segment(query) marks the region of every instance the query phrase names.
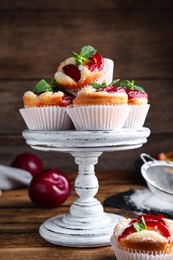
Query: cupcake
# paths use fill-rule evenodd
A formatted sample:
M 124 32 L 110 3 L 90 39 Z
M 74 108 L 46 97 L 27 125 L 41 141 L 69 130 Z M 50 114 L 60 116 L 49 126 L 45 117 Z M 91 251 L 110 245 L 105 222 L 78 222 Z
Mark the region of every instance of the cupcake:
M 143 88 L 140 87 L 135 85 L 135 81 L 132 80 L 131 82 L 127 80 L 125 80 L 120 83 L 121 88 L 122 87 L 124 87 L 128 96 L 128 105 L 132 106 L 132 108 L 123 127 L 131 128 L 135 128 L 142 127 L 144 124 L 150 106 L 148 103 L 148 95 Z
M 59 64 L 57 71 L 54 75 L 55 81 L 63 88 L 66 93 L 75 94 L 84 87 L 89 85 L 93 82 L 101 82 L 105 79 L 109 84 L 112 80 L 113 72 L 113 68 L 114 64 L 112 60 L 105 58 L 103 58 L 101 54 L 91 46 L 84 46 L 81 50 L 79 54 L 73 52 L 71 57 L 68 58 Z
M 72 122 L 66 111 L 66 107 L 72 103 L 72 97 L 66 95 L 61 91 L 57 91 L 43 79 L 36 84 L 33 92 L 31 91 L 26 91 L 23 96 L 24 107 L 19 110 L 29 130 L 65 130 L 73 128 Z
M 115 81 L 107 85 L 105 81 L 101 84 L 97 83 L 91 83 L 91 85 L 80 90 L 77 94 L 73 101 L 73 105 L 67 108 L 67 112 L 71 118 L 76 129 L 79 130 L 116 130 L 121 129 L 126 119 L 131 108 L 127 103 L 128 97 L 124 88 L 112 86 L 118 81 Z
M 156 215 L 148 214 L 146 215 L 141 215 L 136 218 L 132 219 L 128 218 L 129 219 L 124 219 L 117 224 L 114 229 L 113 234 L 111 238 L 111 245 L 118 260 L 126 259 L 133 260 L 154 260 L 152 259 L 162 260 L 173 259 L 173 220 L 168 219 L 161 215 Z

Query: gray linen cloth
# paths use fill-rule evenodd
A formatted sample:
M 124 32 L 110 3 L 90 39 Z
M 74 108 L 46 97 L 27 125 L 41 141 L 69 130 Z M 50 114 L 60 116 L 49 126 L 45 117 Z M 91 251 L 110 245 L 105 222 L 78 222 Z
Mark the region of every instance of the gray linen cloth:
M 20 169 L 8 166 L 0 165 L 0 190 L 9 190 L 18 188 L 27 187 L 29 184 L 32 178 L 31 174 L 27 171 Z

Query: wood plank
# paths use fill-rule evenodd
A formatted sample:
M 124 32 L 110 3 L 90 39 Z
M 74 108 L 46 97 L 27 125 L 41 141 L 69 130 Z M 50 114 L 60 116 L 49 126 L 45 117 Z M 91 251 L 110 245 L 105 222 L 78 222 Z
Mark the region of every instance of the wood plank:
M 50 0 L 48 3 L 46 0 L 38 1 L 31 0 L 29 1 L 24 0 L 22 1 L 17 1 L 9 0 L 8 2 L 4 0 L 1 0 L 0 10 L 5 10 L 12 10 L 11 9 L 20 11 L 28 9 L 29 10 L 56 10 L 60 9 L 81 10 L 81 9 L 90 10 L 111 9 L 109 10 L 116 9 L 121 9 L 125 8 L 134 9 L 141 9 L 145 8 L 152 9 L 160 8 L 164 9 L 173 7 L 172 0 L 166 0 L 168 1 L 164 2 L 161 0 L 155 1 L 157 0 L 144 0 L 146 1 L 131 0 L 117 1 L 107 0 L 105 3 L 105 0 L 91 0 L 87 1 L 83 0 L 76 0 L 73 2 L 69 0 L 60 1 L 56 1 Z
M 40 227 L 40 223 L 35 223 L 29 222 L 31 223 L 24 223 L 24 225 L 21 225 L 21 223 L 4 223 L 0 224 L 0 234 L 14 234 L 18 233 L 16 234 L 22 233 L 20 234 L 31 233 L 38 233 L 39 227 Z
M 169 58 L 172 51 L 172 30 L 173 18 L 171 9 L 163 10 L 159 9 L 148 12 L 148 9 L 133 9 L 129 12 L 128 8 L 121 11 L 111 10 L 100 10 L 97 16 L 95 10 L 84 10 L 80 12 L 77 10 L 58 10 L 58 16 L 56 11 L 47 11 L 33 12 L 29 11 L 17 12 L 9 11 L 8 13 L 0 12 L 1 20 L 1 36 L 0 49 L 4 51 L 0 51 L 0 79 L 7 79 L 50 78 L 55 72 L 59 62 L 70 56 L 72 51 L 79 51 L 81 47 L 87 44 L 93 45 L 105 57 L 112 58 L 115 62 L 115 73 L 117 78 L 170 78 L 172 74 L 173 60 Z M 81 20 L 86 22 L 81 25 Z M 74 35 L 81 36 L 76 38 Z M 69 39 L 75 39 L 70 42 Z
M 65 250 L 58 246 L 56 247 L 45 246 L 47 247 L 26 248 L 16 248 L 0 249 L 1 260 L 5 260 L 10 259 L 16 260 L 31 259 L 37 259 L 35 260 L 42 259 L 46 259 L 53 260 L 57 258 L 58 259 L 63 260 L 61 259 L 76 260 L 89 260 L 87 259 L 96 260 L 116 260 L 112 249 L 109 245 L 108 247 L 82 249 L 76 248 L 72 249 L 70 248 L 66 248 Z

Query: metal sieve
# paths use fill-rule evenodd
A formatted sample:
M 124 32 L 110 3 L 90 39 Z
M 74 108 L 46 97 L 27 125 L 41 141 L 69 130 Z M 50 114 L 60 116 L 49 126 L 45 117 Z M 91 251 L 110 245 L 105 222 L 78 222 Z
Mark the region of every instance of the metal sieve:
M 168 161 L 163 161 L 154 159 L 154 158 L 147 154 L 143 153 L 140 156 L 144 163 L 141 168 L 141 173 L 144 178 L 146 181 L 148 187 L 151 191 L 154 194 L 162 200 L 172 203 L 173 203 L 173 163 Z M 146 160 L 146 158 L 150 160 L 151 161 Z

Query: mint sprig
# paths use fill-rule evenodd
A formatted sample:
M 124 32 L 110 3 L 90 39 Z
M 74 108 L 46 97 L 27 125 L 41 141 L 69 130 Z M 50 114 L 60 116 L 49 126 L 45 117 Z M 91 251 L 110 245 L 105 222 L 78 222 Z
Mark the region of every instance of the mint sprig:
M 72 55 L 75 59 L 76 66 L 80 66 L 83 62 L 90 62 L 89 58 L 93 56 L 96 52 L 96 50 L 91 46 L 84 46 L 81 50 L 79 54 L 78 54 L 74 52 L 73 51 Z
M 139 222 L 137 222 L 133 223 L 133 225 L 136 231 L 139 232 L 147 229 L 147 226 L 145 222 L 144 218 L 143 216 Z
M 43 79 L 39 81 L 35 86 L 33 92 L 38 95 L 44 92 L 53 91 L 51 86 Z
M 90 84 L 93 88 L 98 89 L 102 88 L 106 86 L 106 82 L 104 81 L 101 83 L 92 82 L 91 84 Z
M 104 81 L 101 83 L 92 82 L 90 85 L 94 88 L 96 89 L 100 89 L 106 87 L 107 86 L 111 86 L 116 84 L 120 79 L 115 79 L 117 80 L 113 80 L 110 84 L 106 84 L 106 81 Z
M 130 81 L 128 80 L 123 80 L 120 84 L 121 87 L 125 87 L 127 90 L 131 89 L 138 90 L 142 92 L 146 92 L 145 91 L 142 87 L 135 85 L 135 81 L 134 80 Z

